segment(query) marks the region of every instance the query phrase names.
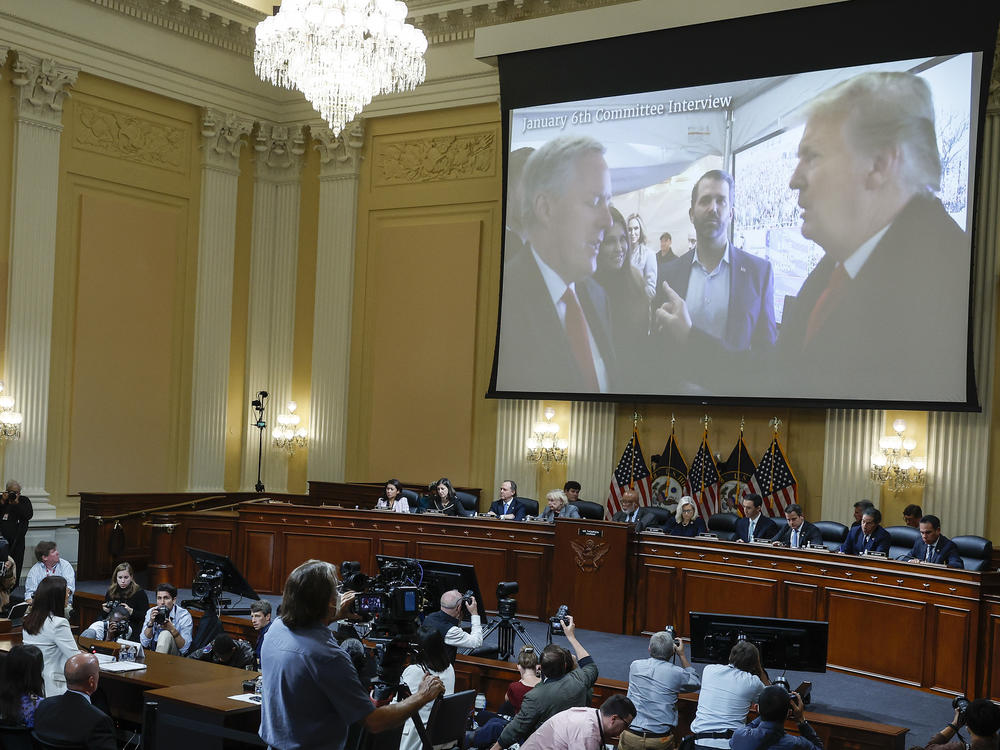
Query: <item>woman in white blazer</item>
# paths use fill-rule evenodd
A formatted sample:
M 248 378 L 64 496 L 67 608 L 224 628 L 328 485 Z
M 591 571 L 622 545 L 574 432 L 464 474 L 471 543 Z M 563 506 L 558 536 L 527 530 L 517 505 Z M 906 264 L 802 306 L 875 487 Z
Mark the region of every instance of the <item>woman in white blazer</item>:
M 23 621 L 22 642 L 39 647 L 43 656 L 43 677 L 46 698 L 67 692 L 64 669 L 67 660 L 80 651 L 73 637 L 68 621 L 64 616 L 68 594 L 66 578 L 53 575 L 43 579 L 35 593 L 31 609 Z

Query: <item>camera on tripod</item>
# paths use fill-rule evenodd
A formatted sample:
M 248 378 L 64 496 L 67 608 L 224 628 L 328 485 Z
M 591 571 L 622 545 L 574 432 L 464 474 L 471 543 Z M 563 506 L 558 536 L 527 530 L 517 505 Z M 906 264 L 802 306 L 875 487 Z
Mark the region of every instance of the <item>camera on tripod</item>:
M 511 581 L 509 582 L 500 582 L 497 586 L 496 593 L 498 604 L 498 616 L 502 618 L 512 618 L 516 616 L 517 603 L 515 599 L 511 598 L 513 594 L 517 594 L 519 590 L 519 582 Z

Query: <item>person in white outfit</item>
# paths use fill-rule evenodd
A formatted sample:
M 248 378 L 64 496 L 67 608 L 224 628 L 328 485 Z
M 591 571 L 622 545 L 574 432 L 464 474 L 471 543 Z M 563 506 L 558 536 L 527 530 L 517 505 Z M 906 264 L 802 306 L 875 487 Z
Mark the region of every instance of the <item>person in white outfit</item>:
M 420 628 L 417 635 L 419 656 L 417 661 L 406 667 L 402 673 L 401 682 L 407 686 L 412 694 L 416 693 L 425 675 L 438 676 L 444 685 L 446 695 L 454 693 L 455 687 L 455 672 L 450 660 L 443 636 L 439 629 L 425 625 Z M 419 750 L 423 745 L 412 718 L 407 720 L 404 725 L 400 746 L 400 750 Z M 419 717 L 426 727 L 433 705 L 433 701 L 420 708 Z
M 63 694 L 67 689 L 64 670 L 67 659 L 81 652 L 74 639 L 65 612 L 69 594 L 66 579 L 57 575 L 50 575 L 42 580 L 35 591 L 31 610 L 23 620 L 22 643 L 39 647 L 43 656 L 43 678 L 46 698 Z

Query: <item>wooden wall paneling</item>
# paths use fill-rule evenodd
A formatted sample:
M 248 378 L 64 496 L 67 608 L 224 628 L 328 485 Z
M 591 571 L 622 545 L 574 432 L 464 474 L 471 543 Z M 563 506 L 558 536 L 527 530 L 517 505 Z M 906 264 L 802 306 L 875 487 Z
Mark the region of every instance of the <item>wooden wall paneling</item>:
M 629 527 L 624 524 L 601 521 L 566 519 L 555 523 L 555 541 L 554 560 L 558 560 L 560 573 L 558 583 L 573 616 L 582 627 L 610 632 L 621 632 L 625 622 L 626 562 L 629 544 Z
M 785 581 L 782 587 L 784 594 L 784 605 L 781 610 L 787 619 L 813 620 L 819 619 L 817 615 L 818 605 L 820 598 L 818 585 L 813 584 L 795 583 Z
M 558 574 L 552 577 L 551 552 L 540 548 L 522 549 L 515 548 L 510 551 L 510 580 L 519 582 L 519 592 L 516 597 L 521 611 L 536 613 L 540 620 L 555 613 L 552 603 L 547 601 L 550 591 L 557 600 L 559 596 L 559 588 L 549 585 L 551 580 L 558 580 Z
M 197 571 L 195 564 L 184 548 L 189 547 L 228 556 L 238 568 L 242 563 L 236 555 L 237 548 L 236 531 L 237 514 L 232 512 L 180 513 L 176 515 L 179 525 L 171 536 L 174 565 L 174 579 L 170 582 L 179 587 L 189 587 Z
M 676 605 L 681 599 L 675 597 L 677 586 L 677 571 L 674 567 L 659 565 L 648 565 L 643 568 L 642 581 L 640 588 L 642 595 L 641 623 L 641 634 L 648 635 L 663 629 L 666 624 L 674 624 L 682 634 L 689 630 L 686 614 L 681 622 L 678 618 L 679 609 Z
M 696 569 L 682 568 L 679 575 L 683 580 L 684 618 L 691 611 L 771 617 L 777 616 L 777 605 L 778 581 L 771 578 L 752 578 L 748 576 Z
M 953 694 L 963 694 L 970 680 L 969 667 L 969 639 L 966 637 L 973 619 L 969 610 L 939 605 L 933 605 L 930 611 L 932 625 L 927 642 L 941 645 L 948 644 L 946 648 L 941 647 L 926 649 L 928 656 L 924 667 L 932 670 L 930 675 L 924 674 L 923 684 L 930 684 L 934 689 Z
M 378 554 L 399 557 L 413 557 L 410 549 L 411 545 L 408 541 L 384 539 L 380 538 L 378 541 Z M 365 572 L 375 574 L 375 567 Z
M 498 582 L 516 579 L 510 577 L 512 572 L 508 556 L 508 550 L 499 546 L 487 547 L 480 544 L 473 548 L 468 545 L 456 542 L 434 541 L 417 541 L 416 546 L 417 557 L 421 559 L 474 565 L 484 605 L 489 611 L 497 611 L 497 601 L 495 593 Z M 518 616 L 537 620 L 541 615 L 536 602 L 525 600 L 518 596 Z
M 282 581 L 293 570 L 307 560 L 314 559 L 322 560 L 332 563 L 339 569 L 341 562 L 348 560 L 361 562 L 364 569 L 372 570 L 370 563 L 374 558 L 374 539 L 368 536 L 339 534 L 335 536 L 325 529 L 308 530 L 297 529 L 284 532 L 286 548 Z
M 271 530 L 244 530 L 242 536 L 243 560 L 242 571 L 248 583 L 259 593 L 278 593 L 282 591 L 284 580 L 281 576 L 281 572 L 274 563 L 280 559 L 277 550 L 280 536 Z
M 1000 601 L 989 601 L 985 608 L 983 638 L 984 646 L 982 650 L 983 658 L 980 662 L 980 683 L 982 687 L 977 693 L 994 701 L 1000 701 Z
M 914 645 L 928 642 L 926 628 L 926 604 L 921 601 L 877 595 L 869 592 L 827 587 L 826 592 L 829 608 L 830 638 L 828 646 L 828 664 L 843 670 L 882 678 L 908 685 L 921 685 L 925 650 Z M 883 632 L 887 623 L 891 623 L 892 632 L 906 637 L 877 638 L 867 639 L 858 637 L 863 634 L 877 634 Z

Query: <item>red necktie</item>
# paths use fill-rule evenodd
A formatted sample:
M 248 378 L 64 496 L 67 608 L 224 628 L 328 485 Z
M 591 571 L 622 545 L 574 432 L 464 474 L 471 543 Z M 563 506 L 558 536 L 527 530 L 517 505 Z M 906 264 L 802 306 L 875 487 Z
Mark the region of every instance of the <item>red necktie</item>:
M 832 272 L 828 285 L 821 294 L 808 319 L 804 344 L 808 345 L 826 321 L 833 309 L 843 296 L 846 290 L 845 283 L 849 278 L 842 264 L 838 264 Z
M 578 300 L 572 287 L 568 287 L 561 299 L 566 305 L 565 325 L 573 355 L 578 365 L 587 389 L 595 392 L 599 391 L 599 383 L 589 341 L 588 330 L 584 316 Z

